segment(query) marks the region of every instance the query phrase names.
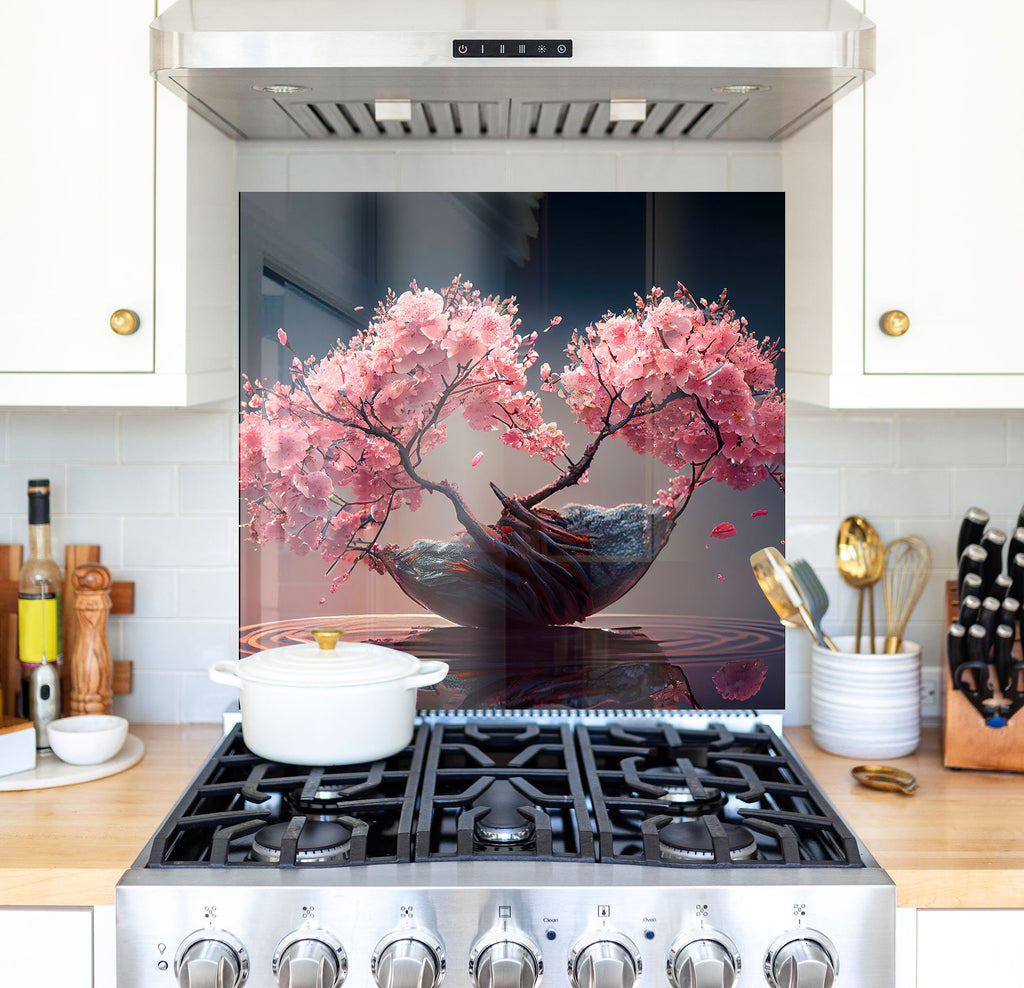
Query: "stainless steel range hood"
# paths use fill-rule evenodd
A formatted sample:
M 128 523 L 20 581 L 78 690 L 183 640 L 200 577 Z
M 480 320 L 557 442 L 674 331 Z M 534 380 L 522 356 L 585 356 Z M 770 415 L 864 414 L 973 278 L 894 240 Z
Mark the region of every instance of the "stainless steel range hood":
M 874 74 L 874 24 L 842 0 L 469 0 L 178 0 L 151 25 L 151 70 L 154 76 L 227 134 L 239 139 L 635 138 L 778 140 L 794 132 Z

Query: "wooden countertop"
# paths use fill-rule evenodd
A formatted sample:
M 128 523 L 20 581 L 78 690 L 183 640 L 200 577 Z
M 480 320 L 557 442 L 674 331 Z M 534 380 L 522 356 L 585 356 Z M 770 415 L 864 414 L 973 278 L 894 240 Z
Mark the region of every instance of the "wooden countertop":
M 922 908 L 1024 907 L 1024 774 L 945 770 L 942 765 L 938 730 L 925 729 L 920 749 L 912 756 L 887 762 L 915 774 L 921 789 L 914 797 L 866 789 L 848 774 L 858 760 L 830 756 L 815 747 L 808 728 L 789 728 L 784 734 L 855 832 L 898 885 L 898 905 Z M 169 726 L 132 726 L 131 731 L 147 745 L 141 764 L 107 779 L 47 790 L 0 793 L 0 905 L 112 905 L 115 884 L 143 848 L 221 735 L 217 725 Z

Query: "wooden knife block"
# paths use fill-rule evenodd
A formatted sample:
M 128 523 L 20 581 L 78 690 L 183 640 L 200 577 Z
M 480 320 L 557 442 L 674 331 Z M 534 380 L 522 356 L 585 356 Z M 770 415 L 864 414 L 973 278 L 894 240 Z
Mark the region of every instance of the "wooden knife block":
M 962 768 L 1024 772 L 1024 707 L 1019 711 L 1001 729 L 989 728 L 967 696 L 952 687 L 952 677 L 944 650 L 942 660 L 946 686 L 945 694 L 944 739 L 944 765 L 949 768 Z M 946 585 L 947 626 L 956 621 L 959 611 L 956 581 L 948 581 Z M 1015 657 L 1019 658 L 1021 653 L 1020 635 L 1013 649 Z
M 23 560 L 23 547 L 19 545 L 0 545 L 0 687 L 3 696 L 0 715 L 14 715 L 16 698 L 21 682 L 21 671 L 18 656 L 17 602 L 18 598 L 18 576 Z M 75 590 L 70 577 L 78 565 L 100 562 L 100 547 L 95 545 L 68 545 L 65 550 L 62 620 L 63 637 L 62 696 L 65 715 L 69 713 L 70 685 L 69 659 L 73 652 L 78 623 L 75 605 Z M 129 614 L 134 612 L 134 582 L 115 582 L 110 585 L 111 614 Z M 112 690 L 115 695 L 131 693 L 132 664 L 128 659 L 112 662 Z

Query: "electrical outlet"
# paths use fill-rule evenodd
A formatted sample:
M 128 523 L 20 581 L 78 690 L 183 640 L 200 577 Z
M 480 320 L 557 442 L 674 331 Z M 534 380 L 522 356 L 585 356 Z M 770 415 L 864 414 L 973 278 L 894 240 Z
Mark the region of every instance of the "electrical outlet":
M 923 668 L 921 672 L 921 682 L 920 705 L 922 719 L 937 720 L 941 715 L 941 689 L 940 670 L 935 668 Z

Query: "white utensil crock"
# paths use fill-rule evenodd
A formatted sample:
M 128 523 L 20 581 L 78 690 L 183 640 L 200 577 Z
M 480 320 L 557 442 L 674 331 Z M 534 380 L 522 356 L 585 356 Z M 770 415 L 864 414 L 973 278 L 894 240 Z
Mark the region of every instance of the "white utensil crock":
M 264 650 L 239 661 L 227 660 L 213 664 L 208 671 L 212 681 L 239 688 L 243 739 L 252 752 L 271 760 L 304 766 L 353 764 L 380 759 L 402 750 L 412 738 L 418 688 L 439 683 L 448 673 L 448 664 L 438 661 L 424 662 L 406 653 L 371 644 L 341 642 L 327 651 L 312 643 Z
M 812 735 L 820 748 L 836 755 L 873 760 L 896 758 L 914 753 L 920 741 L 920 689 L 921 647 L 915 643 L 904 640 L 900 654 L 881 654 L 883 638 L 876 638 L 876 654 L 852 652 L 854 636 L 836 636 L 834 640 L 840 651 L 834 652 L 816 645 L 812 646 L 810 715 Z

